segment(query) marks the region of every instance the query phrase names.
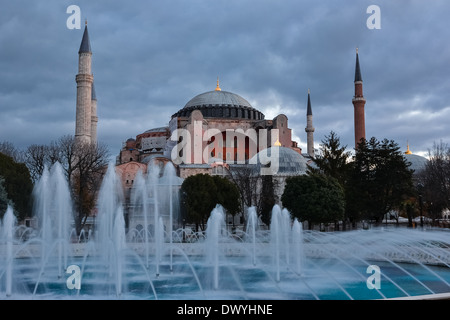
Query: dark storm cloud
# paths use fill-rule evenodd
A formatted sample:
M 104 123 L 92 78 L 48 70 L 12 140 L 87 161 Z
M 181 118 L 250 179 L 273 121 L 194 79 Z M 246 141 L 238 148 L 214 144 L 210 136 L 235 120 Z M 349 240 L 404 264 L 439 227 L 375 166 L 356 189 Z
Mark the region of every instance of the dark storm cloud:
M 360 48 L 360 59 L 366 99 L 366 136 L 394 139 L 405 149 L 408 139 L 414 152 L 425 151 L 437 140 L 450 141 L 446 123 L 450 114 L 448 65 L 450 54 L 448 23 L 450 4 L 443 0 L 430 2 L 418 1 L 306 1 L 232 0 L 208 1 L 202 0 L 180 1 L 6 1 L 0 13 L 0 141 L 8 140 L 23 148 L 33 143 L 46 143 L 74 131 L 78 51 L 83 31 L 66 29 L 66 8 L 73 3 L 80 7 L 83 21 L 87 19 L 93 53 L 93 69 L 98 101 L 99 139 L 109 145 L 113 154 L 117 154 L 123 141 L 153 127 L 167 125 L 171 115 L 197 94 L 214 89 L 217 75 L 222 89 L 241 95 L 270 118 L 280 113 L 286 114 L 294 134 L 304 148 L 305 135 L 307 90 L 311 87 L 316 144 L 333 129 L 349 147 L 353 148 L 353 83 L 356 45 Z M 370 30 L 366 27 L 367 7 L 373 3 L 381 7 L 381 30 Z

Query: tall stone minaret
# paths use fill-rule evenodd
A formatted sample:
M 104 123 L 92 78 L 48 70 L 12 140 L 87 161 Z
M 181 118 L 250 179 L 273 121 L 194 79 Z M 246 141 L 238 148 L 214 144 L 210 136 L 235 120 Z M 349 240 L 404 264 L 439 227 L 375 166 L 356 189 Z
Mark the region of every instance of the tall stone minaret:
M 82 40 L 79 51 L 79 58 L 78 73 L 76 76 L 77 89 L 76 118 L 75 141 L 79 143 L 91 143 L 92 135 L 91 136 L 92 128 L 93 112 L 92 103 L 92 93 L 93 77 L 91 69 L 91 61 L 92 55 L 87 26 L 87 21 L 86 24 Z M 95 107 L 95 119 L 96 117 L 96 105 Z
M 363 95 L 363 85 L 360 68 L 358 52 L 358 47 L 356 50 L 356 57 L 355 78 L 354 82 L 355 88 L 355 95 L 352 100 L 354 107 L 354 119 L 355 141 L 355 149 L 357 149 L 357 146 L 360 141 L 365 138 L 365 118 L 364 109 L 366 101 Z
M 313 158 L 314 156 L 314 139 L 313 134 L 315 130 L 313 126 L 313 118 L 311 104 L 310 95 L 310 91 L 308 88 L 307 112 L 307 125 L 305 129 L 305 130 L 307 134 L 307 152 L 309 156 Z

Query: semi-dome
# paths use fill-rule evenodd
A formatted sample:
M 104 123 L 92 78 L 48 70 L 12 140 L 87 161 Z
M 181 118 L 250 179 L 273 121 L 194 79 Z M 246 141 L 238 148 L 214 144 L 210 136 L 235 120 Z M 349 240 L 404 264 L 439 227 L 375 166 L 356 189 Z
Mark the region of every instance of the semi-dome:
M 252 107 L 248 101 L 239 95 L 231 92 L 218 90 L 203 93 L 196 96 L 187 102 L 185 106 L 171 117 L 189 117 L 192 111 L 196 110 L 200 110 L 204 118 L 236 118 L 254 120 L 260 120 L 264 119 L 264 114 Z
M 278 146 L 274 146 L 261 151 L 254 156 L 248 163 L 256 163 L 256 168 L 257 172 L 260 172 L 261 167 L 270 167 L 273 169 L 278 169 L 274 175 L 290 176 L 306 174 L 308 166 L 307 161 L 304 157 L 292 149 L 290 148 Z M 267 162 L 263 160 L 266 155 L 274 161 L 277 161 L 278 167 L 276 165 L 271 163 L 266 165 L 263 163 Z

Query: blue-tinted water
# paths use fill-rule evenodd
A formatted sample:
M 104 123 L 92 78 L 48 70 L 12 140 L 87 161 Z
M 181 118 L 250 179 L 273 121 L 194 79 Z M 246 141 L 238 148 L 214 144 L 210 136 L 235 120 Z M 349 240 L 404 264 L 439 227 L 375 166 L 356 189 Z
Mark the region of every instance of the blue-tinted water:
M 70 258 L 68 263 L 81 266 L 83 270 L 80 290 L 68 289 L 66 282 L 70 274 L 63 274 L 62 278 L 57 277 L 56 267 L 44 267 L 44 272 L 39 279 L 40 266 L 37 259 L 16 259 L 14 266 L 14 285 L 12 298 L 63 299 L 187 299 L 233 299 L 270 300 L 274 299 L 293 300 L 349 300 L 378 299 L 422 295 L 434 293 L 450 292 L 450 269 L 445 267 L 431 266 L 404 263 L 396 264 L 384 261 L 373 261 L 368 263 L 378 266 L 381 272 L 379 290 L 368 288 L 366 282 L 371 273 L 366 273 L 368 265 L 361 262 L 332 260 L 328 259 L 306 259 L 300 275 L 286 266 L 280 266 L 280 282 L 275 281 L 276 270 L 270 258 L 260 259 L 255 266 L 246 259 L 235 257 L 228 257 L 221 264 L 219 271 L 219 289 L 215 290 L 213 284 L 213 267 L 205 264 L 204 258 L 190 257 L 191 266 L 181 256 L 174 256 L 172 271 L 167 260 L 162 260 L 159 266 L 159 276 L 156 276 L 156 266 L 150 262 L 148 269 L 136 260 L 130 259 L 125 263 L 123 276 L 120 285 L 122 294 L 117 295 L 117 283 L 113 268 L 91 261 L 84 264 L 81 258 Z M 0 298 L 5 298 L 3 291 L 3 283 L 0 283 Z

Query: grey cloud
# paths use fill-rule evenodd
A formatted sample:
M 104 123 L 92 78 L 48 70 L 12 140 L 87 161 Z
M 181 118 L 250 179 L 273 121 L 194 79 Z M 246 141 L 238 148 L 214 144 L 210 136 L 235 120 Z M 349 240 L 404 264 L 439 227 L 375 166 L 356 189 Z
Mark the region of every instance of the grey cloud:
M 222 89 L 234 92 L 253 102 L 258 109 L 270 111 L 276 101 L 287 116 L 296 136 L 305 140 L 306 108 L 306 91 L 311 87 L 316 143 L 334 129 L 349 148 L 353 148 L 353 109 L 352 105 L 355 47 L 359 45 L 366 106 L 366 135 L 394 139 L 404 148 L 408 139 L 414 151 L 426 151 L 432 140 L 450 141 L 445 118 L 408 116 L 408 110 L 422 110 L 438 115 L 445 115 L 450 99 L 448 68 L 450 57 L 449 32 L 446 27 L 450 6 L 446 1 L 432 1 L 424 11 L 423 1 L 375 1 L 382 11 L 382 30 L 368 30 L 365 25 L 368 16 L 365 11 L 370 3 L 349 1 L 268 1 L 236 1 L 175 0 L 169 1 L 76 1 L 82 11 L 82 19 L 87 18 L 93 52 L 93 69 L 98 100 L 99 138 L 109 145 L 112 153 L 116 154 L 124 140 L 152 127 L 167 125 L 171 115 L 197 94 L 214 89 L 216 77 L 220 77 Z M 32 143 L 46 143 L 65 134 L 74 134 L 77 58 L 82 30 L 69 30 L 64 26 L 68 16 L 65 11 L 72 1 L 7 1 L 0 13 L 0 139 L 15 142 L 22 148 Z

